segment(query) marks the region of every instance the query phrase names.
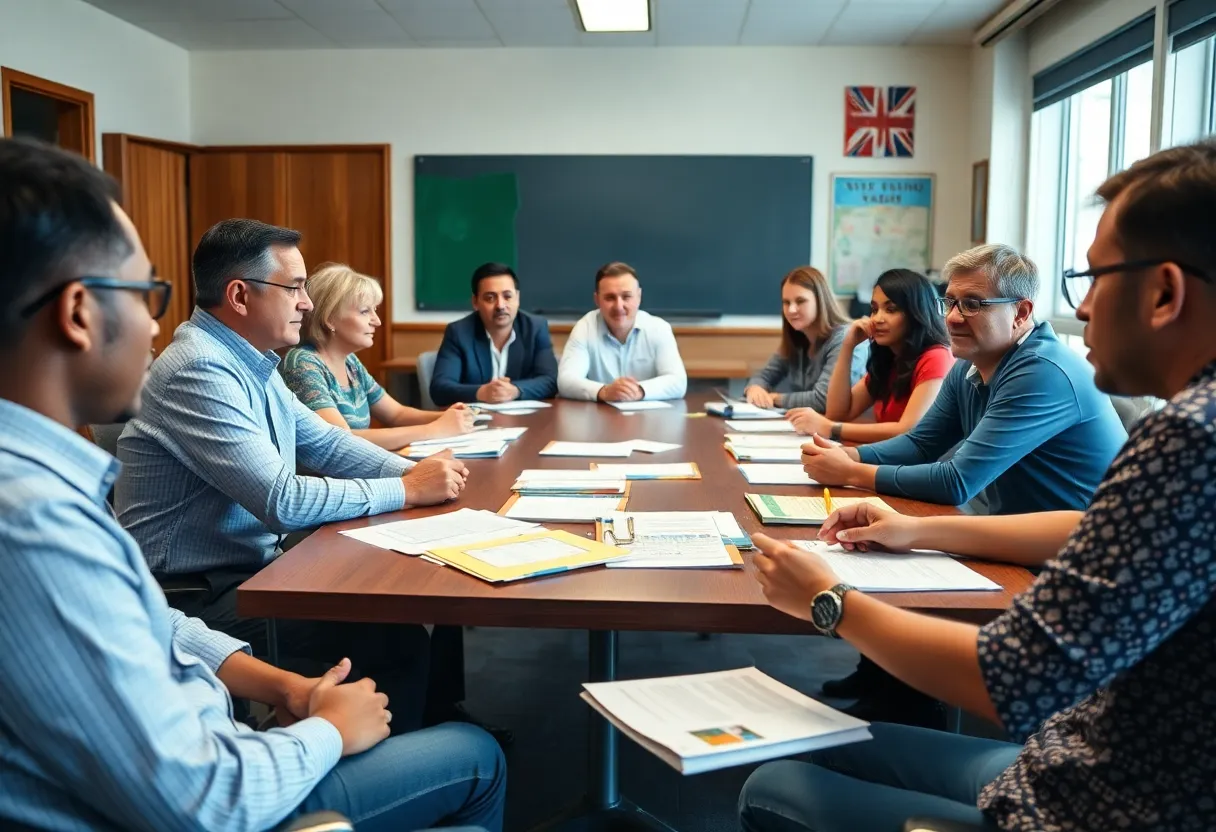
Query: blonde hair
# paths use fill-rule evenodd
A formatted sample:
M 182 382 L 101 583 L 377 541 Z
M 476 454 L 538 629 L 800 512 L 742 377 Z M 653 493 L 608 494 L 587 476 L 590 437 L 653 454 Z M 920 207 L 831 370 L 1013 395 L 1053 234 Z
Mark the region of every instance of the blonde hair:
M 343 264 L 325 263 L 318 267 L 307 279 L 306 290 L 313 303 L 313 309 L 304 316 L 303 333 L 306 342 L 315 345 L 324 344 L 328 339 L 327 320 L 349 303 L 356 306 L 369 305 L 376 308 L 383 301 L 383 291 L 377 279 L 362 274 Z

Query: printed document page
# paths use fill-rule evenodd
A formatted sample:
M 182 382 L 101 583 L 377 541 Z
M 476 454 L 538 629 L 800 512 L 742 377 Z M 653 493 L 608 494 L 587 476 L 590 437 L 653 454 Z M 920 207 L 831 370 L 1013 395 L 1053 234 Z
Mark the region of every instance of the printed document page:
M 597 464 L 594 470 L 602 475 L 622 478 L 631 480 L 636 479 L 699 479 L 698 469 L 691 463 L 656 463 L 604 464 Z
M 609 516 L 616 512 L 622 503 L 622 498 L 617 496 L 599 497 L 567 497 L 520 495 L 507 511 L 507 518 L 541 522 L 547 521 L 558 522 L 593 522 L 598 519 Z
M 608 402 L 609 405 L 623 412 L 632 412 L 650 410 L 668 409 L 672 406 L 669 402 L 653 400 L 640 400 L 642 401 L 618 402 Z
M 753 421 L 746 420 L 742 421 L 727 420 L 725 424 L 730 431 L 744 433 L 796 433 L 793 423 L 780 419 L 758 419 Z
M 726 433 L 725 440 L 738 447 L 750 447 L 799 448 L 803 445 L 813 441 L 811 437 L 799 434 L 790 435 L 784 434 L 758 434 Z
M 507 542 L 496 546 L 471 549 L 465 553 L 470 556 L 496 567 L 503 568 L 525 566 L 583 554 L 584 550 L 564 541 L 550 538 L 535 538 L 530 540 Z
M 749 484 L 778 485 L 814 485 L 819 484 L 808 476 L 800 465 L 792 464 L 739 464 L 739 470 Z
M 740 461 L 773 462 L 784 462 L 795 463 L 801 461 L 801 451 L 800 446 L 790 447 L 761 447 L 731 443 L 730 448 L 731 453 Z
M 538 409 L 553 407 L 551 403 L 537 400 L 515 400 L 513 401 L 498 403 L 483 403 L 479 402 L 471 406 L 483 411 L 502 412 L 506 412 L 522 410 L 527 410 L 534 411 Z
M 840 546 L 817 540 L 790 541 L 798 547 L 818 553 L 828 564 L 839 578 L 863 591 L 876 592 L 957 591 L 988 591 L 1002 589 L 999 585 L 946 554 L 938 552 L 919 551 L 903 554 L 850 552 Z
M 633 450 L 646 453 L 660 453 L 678 449 L 682 446 L 675 443 L 670 443 L 648 440 L 635 440 L 630 440 Z
M 627 457 L 632 454 L 633 448 L 630 442 L 611 443 L 564 441 L 552 441 L 539 452 L 539 456 L 596 457 Z
M 339 533 L 368 544 L 410 555 L 420 555 L 431 549 L 472 543 L 536 531 L 539 527 L 536 523 L 522 522 L 501 516 L 489 511 L 462 508 L 455 511 L 423 518 L 385 523 L 364 528 L 347 530 Z
M 607 564 L 611 568 L 712 568 L 731 567 L 735 565 L 723 542 L 715 512 L 690 512 L 615 512 L 609 516 L 610 522 L 605 524 L 605 528 L 613 531 L 616 537 L 605 535 L 605 542 L 614 544 L 616 540 L 627 539 L 630 517 L 633 522 L 633 543 L 615 543 L 629 552 L 628 556 Z
M 489 429 L 479 427 L 470 433 L 447 438 L 422 440 L 411 443 L 411 447 L 434 446 L 453 447 L 459 445 L 473 443 L 508 442 L 516 440 L 526 431 L 527 427 L 508 427 Z

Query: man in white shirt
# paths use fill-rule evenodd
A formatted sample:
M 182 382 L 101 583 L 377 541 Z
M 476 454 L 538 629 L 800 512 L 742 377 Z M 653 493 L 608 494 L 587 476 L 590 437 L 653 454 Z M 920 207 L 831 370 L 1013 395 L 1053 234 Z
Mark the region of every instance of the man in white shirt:
M 558 373 L 558 391 L 561 396 L 574 399 L 610 402 L 675 399 L 684 397 L 687 386 L 687 377 L 671 326 L 664 320 L 639 309 L 642 293 L 636 274 L 628 264 L 614 262 L 601 267 L 596 275 L 595 301 L 598 308 L 584 316 L 574 327 L 562 353 Z

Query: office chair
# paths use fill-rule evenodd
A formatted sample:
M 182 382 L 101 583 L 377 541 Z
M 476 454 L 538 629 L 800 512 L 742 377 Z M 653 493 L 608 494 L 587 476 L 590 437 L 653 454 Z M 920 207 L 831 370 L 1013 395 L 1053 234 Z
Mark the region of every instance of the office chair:
M 431 410 L 438 409 L 430 395 L 430 387 L 437 356 L 437 351 L 429 351 L 418 354 L 417 367 L 417 375 L 420 392 L 420 401 L 422 409 Z

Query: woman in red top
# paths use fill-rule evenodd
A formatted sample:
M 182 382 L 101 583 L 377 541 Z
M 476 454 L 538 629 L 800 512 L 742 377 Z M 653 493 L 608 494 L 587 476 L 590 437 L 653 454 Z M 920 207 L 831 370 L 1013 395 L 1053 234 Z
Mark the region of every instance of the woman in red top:
M 854 322 L 845 336 L 836 366 L 831 378 L 824 415 L 802 407 L 788 411 L 787 417 L 801 433 L 813 434 L 866 445 L 908 432 L 928 411 L 955 360 L 948 347 L 948 337 L 933 286 L 923 275 L 906 269 L 893 269 L 881 274 L 873 290 L 870 315 Z M 868 338 L 871 342 L 865 377 L 851 385 L 848 370 L 853 351 Z M 873 419 L 860 418 L 872 408 Z

